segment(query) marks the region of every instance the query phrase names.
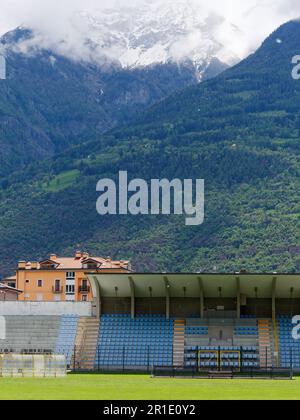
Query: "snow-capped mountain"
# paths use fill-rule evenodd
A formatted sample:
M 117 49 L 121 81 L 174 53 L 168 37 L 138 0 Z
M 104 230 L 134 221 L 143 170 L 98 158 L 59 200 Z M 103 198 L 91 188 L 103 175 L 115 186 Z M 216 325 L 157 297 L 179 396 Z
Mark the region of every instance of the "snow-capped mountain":
M 169 62 L 183 63 L 189 61 L 193 63 L 199 73 L 203 73 L 213 58 L 218 58 L 228 64 L 238 61 L 240 59 L 229 51 L 226 46 L 221 43 L 219 30 L 225 23 L 222 17 L 214 15 L 207 11 L 198 9 L 193 2 L 179 0 L 175 1 L 168 0 L 163 2 L 139 3 L 139 7 L 122 7 L 118 9 L 106 9 L 99 12 L 98 16 L 91 16 L 87 13 L 82 12 L 77 15 L 77 22 L 80 28 L 80 22 L 84 21 L 88 28 L 89 39 L 98 55 L 104 54 L 119 62 L 123 68 L 130 68 L 143 67 L 155 64 L 163 64 Z M 230 30 L 235 32 L 239 30 L 232 25 Z
M 196 70 L 197 77 L 201 80 L 212 60 L 216 58 L 229 65 L 240 60 L 226 45 L 228 31 L 242 37 L 240 30 L 229 23 L 222 17 L 204 8 L 199 9 L 193 0 L 169 0 L 159 1 L 155 0 L 151 2 L 139 1 L 135 6 L 131 5 L 125 6 L 123 1 L 117 7 L 105 8 L 92 13 L 83 10 L 72 14 L 67 23 L 54 29 L 46 26 L 34 29 L 34 38 L 18 47 L 25 49 L 47 48 L 76 59 L 102 63 L 113 62 L 123 68 L 130 69 L 168 63 L 192 63 Z
M 30 161 L 51 156 L 73 146 L 95 138 L 115 127 L 127 125 L 150 107 L 176 92 L 220 73 L 228 67 L 221 61 L 225 55 L 230 62 L 233 58 L 221 41 L 218 31 L 224 27 L 224 19 L 218 16 L 196 8 L 192 2 L 179 0 L 154 0 L 149 4 L 138 2 L 138 7 L 126 6 L 122 5 L 92 13 L 77 10 L 62 22 L 55 22 L 55 27 L 45 21 L 38 25 L 29 25 L 27 21 L 20 27 L 0 37 L 0 53 L 6 54 L 7 76 L 5 83 L 0 84 L 0 95 L 2 99 L 0 106 L 0 173 L 8 173 L 18 165 L 14 156 L 18 155 L 19 166 L 26 165 Z

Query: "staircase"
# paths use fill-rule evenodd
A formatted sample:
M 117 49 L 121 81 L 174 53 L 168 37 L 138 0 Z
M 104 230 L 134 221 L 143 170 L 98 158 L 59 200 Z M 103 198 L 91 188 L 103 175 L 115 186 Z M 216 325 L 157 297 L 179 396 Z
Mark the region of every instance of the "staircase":
M 74 361 L 74 364 L 77 369 L 86 370 L 90 370 L 94 369 L 95 365 L 96 353 L 98 340 L 100 320 L 96 318 L 88 317 L 84 317 L 80 319 L 78 326 L 76 340 L 75 344 L 76 348 L 76 353 Z
M 185 320 L 175 320 L 174 323 L 173 347 L 173 365 L 177 367 L 181 367 L 184 366 L 184 358 L 185 336 Z
M 258 329 L 259 345 L 260 367 L 261 369 L 271 368 L 273 365 L 273 350 L 271 329 L 272 329 L 271 321 L 266 319 L 261 319 L 263 320 L 258 320 Z

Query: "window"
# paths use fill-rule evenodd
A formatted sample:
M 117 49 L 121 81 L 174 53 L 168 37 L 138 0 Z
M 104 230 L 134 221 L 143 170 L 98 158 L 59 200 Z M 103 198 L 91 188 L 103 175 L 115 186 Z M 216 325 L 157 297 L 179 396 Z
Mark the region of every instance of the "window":
M 38 280 L 38 286 L 39 288 L 43 287 L 43 280 Z
M 95 270 L 99 268 L 100 265 L 96 263 L 90 262 L 91 263 L 87 263 L 83 264 L 83 269 Z
M 55 280 L 55 292 L 59 292 L 61 288 L 60 287 L 60 280 Z
M 49 260 L 47 261 L 40 262 L 40 268 L 44 270 L 52 270 L 57 268 L 58 264 L 55 263 Z
M 75 272 L 66 272 L 66 300 L 69 301 L 74 301 L 75 299 Z
M 66 294 L 75 294 L 75 285 L 66 285 Z

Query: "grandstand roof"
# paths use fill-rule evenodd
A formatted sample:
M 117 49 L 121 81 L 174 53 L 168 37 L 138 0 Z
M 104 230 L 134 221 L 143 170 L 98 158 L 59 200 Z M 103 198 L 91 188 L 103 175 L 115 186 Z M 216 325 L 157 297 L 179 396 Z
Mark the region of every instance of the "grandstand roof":
M 188 274 L 164 273 L 159 274 L 131 273 L 105 274 L 93 273 L 87 273 L 93 289 L 94 296 L 100 295 L 103 297 L 131 297 L 133 287 L 135 297 L 164 297 L 168 294 L 172 297 L 188 297 L 193 298 L 200 297 L 202 289 L 205 298 L 212 298 L 220 297 L 227 298 L 233 298 L 237 296 L 238 290 L 241 295 L 245 295 L 249 298 L 271 298 L 274 292 L 278 298 L 290 298 L 292 293 L 294 298 L 300 298 L 300 274 L 281 274 L 277 273 L 263 274 L 237 273 L 226 274 L 208 273 L 192 273 Z

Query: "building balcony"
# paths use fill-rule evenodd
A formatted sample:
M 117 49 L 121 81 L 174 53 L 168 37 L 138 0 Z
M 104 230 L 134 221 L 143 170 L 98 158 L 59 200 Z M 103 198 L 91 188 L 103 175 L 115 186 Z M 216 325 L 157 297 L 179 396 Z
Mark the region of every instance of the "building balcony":
M 90 286 L 79 286 L 79 293 L 90 293 L 91 289 Z
M 54 287 L 53 285 L 52 289 L 52 293 L 57 294 L 62 294 L 63 292 L 63 287 Z

